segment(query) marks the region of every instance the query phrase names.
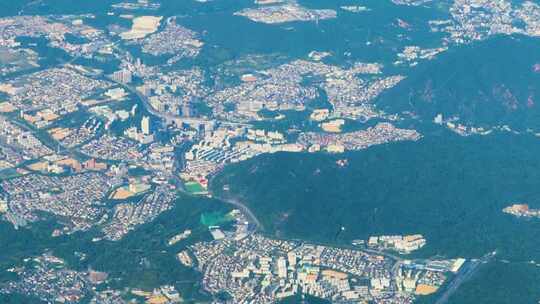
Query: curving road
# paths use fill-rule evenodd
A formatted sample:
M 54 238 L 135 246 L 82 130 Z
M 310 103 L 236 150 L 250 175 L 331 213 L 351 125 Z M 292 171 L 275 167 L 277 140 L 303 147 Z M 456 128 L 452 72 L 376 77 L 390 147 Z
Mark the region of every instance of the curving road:
M 213 121 L 211 120 L 196 118 L 187 118 L 182 116 L 159 112 L 154 109 L 150 104 L 147 97 L 145 96 L 135 88 L 126 84 L 113 81 L 115 83 L 121 86 L 130 92 L 134 94 L 140 99 L 142 104 L 149 113 L 153 115 L 162 119 L 169 120 L 173 120 L 178 119 L 188 124 L 198 124 L 213 123 Z M 246 205 L 239 201 L 235 199 L 227 199 L 219 197 L 214 197 L 217 199 L 234 206 L 242 211 L 248 218 L 250 222 L 255 224 L 255 228 L 252 233 L 258 230 L 265 230 L 262 224 L 250 209 Z M 219 123 L 223 125 L 238 126 L 249 126 L 248 124 L 238 123 L 233 122 L 219 121 Z
M 250 222 L 255 224 L 256 228 L 253 232 L 259 230 L 263 231 L 264 229 L 263 225 L 262 224 L 248 207 L 241 202 L 237 200 L 233 199 L 224 199 L 219 197 L 215 197 L 218 199 L 226 203 L 234 206 L 239 209 L 248 217 Z

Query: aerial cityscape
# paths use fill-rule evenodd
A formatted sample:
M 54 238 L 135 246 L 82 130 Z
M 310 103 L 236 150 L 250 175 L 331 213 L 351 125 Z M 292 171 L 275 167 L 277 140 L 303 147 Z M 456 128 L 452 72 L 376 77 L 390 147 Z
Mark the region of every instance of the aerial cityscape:
M 156 0 L 0 0 L 0 246 L 0 303 L 166 304 L 171 303 L 310 303 L 445 304 L 540 303 L 540 199 L 540 103 L 540 2 L 529 0 L 190 0 L 178 1 Z

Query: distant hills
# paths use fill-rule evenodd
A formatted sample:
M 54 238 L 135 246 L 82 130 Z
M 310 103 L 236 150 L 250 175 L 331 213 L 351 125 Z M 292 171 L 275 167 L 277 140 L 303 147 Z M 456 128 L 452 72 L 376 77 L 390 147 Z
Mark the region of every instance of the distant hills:
M 459 117 L 462 124 L 488 127 L 507 124 L 516 130 L 530 128 L 540 130 L 540 40 L 521 36 L 499 36 L 485 41 L 466 46 L 455 47 L 431 61 L 419 64 L 406 79 L 397 86 L 381 95 L 378 101 L 379 106 L 389 112 L 412 111 L 424 120 L 430 120 L 440 112 L 446 119 L 455 116 Z
M 540 177 L 540 141 L 532 135 L 517 135 L 501 133 L 463 138 L 446 131 L 439 134 L 427 135 L 419 142 L 396 143 L 378 146 L 359 152 L 336 155 L 310 154 L 279 154 L 265 155 L 227 167 L 211 183 L 212 192 L 218 196 L 226 195 L 231 196 L 246 204 L 262 223 L 266 233 L 285 238 L 296 238 L 327 243 L 348 244 L 355 239 L 366 239 L 369 235 L 396 234 L 424 234 L 429 244 L 418 254 L 475 257 L 497 249 L 501 258 L 516 260 L 540 259 L 537 236 L 540 231 L 540 221 L 523 221 L 501 212 L 512 201 L 525 202 L 538 209 L 538 181 Z M 348 160 L 345 166 L 338 165 L 342 159 Z

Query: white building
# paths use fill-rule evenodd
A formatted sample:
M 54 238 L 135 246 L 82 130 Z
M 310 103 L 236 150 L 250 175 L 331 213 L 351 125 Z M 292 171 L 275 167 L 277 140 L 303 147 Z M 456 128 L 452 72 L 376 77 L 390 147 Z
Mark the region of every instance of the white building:
M 143 134 L 145 135 L 149 135 L 150 133 L 150 118 L 148 116 L 144 116 L 142 119 L 141 124 L 141 129 Z

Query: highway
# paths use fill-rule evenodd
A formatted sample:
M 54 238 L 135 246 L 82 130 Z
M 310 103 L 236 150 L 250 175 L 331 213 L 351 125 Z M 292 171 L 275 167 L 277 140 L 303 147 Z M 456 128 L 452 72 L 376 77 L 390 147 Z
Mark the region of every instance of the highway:
M 251 232 L 254 232 L 258 230 L 264 230 L 264 228 L 262 224 L 247 206 L 246 206 L 241 202 L 237 200 L 233 199 L 227 199 L 216 197 L 216 198 L 241 210 L 248 218 L 250 223 L 251 223 L 255 224 L 256 228 Z
M 462 284 L 470 279 L 476 272 L 479 268 L 480 265 L 487 263 L 493 259 L 496 254 L 496 251 L 484 255 L 481 259 L 476 260 L 472 260 L 463 265 L 459 272 L 453 280 L 449 284 L 439 299 L 434 304 L 443 304 L 447 303 L 451 295 L 455 293 Z
M 227 198 L 216 196 L 214 193 L 210 192 L 210 188 L 209 186 L 209 191 L 212 196 L 214 198 L 224 202 L 225 203 L 229 204 L 239 209 L 244 215 L 248 217 L 248 221 L 251 223 L 255 224 L 255 229 L 249 232 L 252 233 L 256 231 L 264 231 L 264 227 L 262 224 L 252 211 L 243 203 L 236 199 L 231 198 Z M 211 185 L 212 181 L 215 176 L 212 176 L 210 179 L 208 184 Z
M 255 225 L 255 229 L 251 230 L 250 234 L 259 230 L 264 230 L 263 225 L 249 208 L 241 202 L 237 200 L 231 199 L 227 199 L 215 196 L 215 198 L 225 203 L 232 205 L 237 208 L 247 217 L 249 222 Z M 182 192 L 187 194 L 184 187 L 182 182 L 178 175 L 174 174 L 173 176 L 176 185 L 178 189 Z M 185 161 L 181 155 L 180 159 L 177 159 L 175 163 L 175 171 L 178 171 L 182 169 Z M 180 147 L 180 152 L 184 152 L 185 147 Z
M 117 84 L 121 86 L 130 92 L 134 94 L 140 99 L 142 104 L 149 113 L 164 120 L 168 121 L 175 120 L 180 120 L 187 124 L 196 124 L 198 125 L 210 123 L 214 123 L 214 120 L 210 120 L 198 118 L 188 118 L 177 115 L 170 114 L 166 113 L 162 113 L 155 110 L 150 104 L 147 97 L 133 87 L 123 83 L 115 82 Z M 248 218 L 251 223 L 255 224 L 256 228 L 252 232 L 259 230 L 265 230 L 262 224 L 248 207 L 241 202 L 237 200 L 233 199 L 228 199 L 216 197 L 216 198 L 241 210 Z M 248 126 L 247 124 L 221 121 L 218 121 L 221 125 L 238 126 Z M 175 174 L 175 178 L 177 181 L 177 185 L 182 183 Z
M 138 97 L 144 107 L 149 113 L 166 121 L 170 121 L 179 120 L 189 125 L 197 125 L 212 124 L 218 121 L 221 125 L 230 126 L 249 126 L 249 124 L 232 122 L 226 121 L 220 121 L 208 119 L 181 116 L 168 113 L 163 113 L 155 110 L 150 104 L 147 97 L 145 96 L 135 88 L 129 85 L 123 83 L 117 82 L 109 78 L 107 79 L 121 86 Z
M 250 230 L 250 233 L 253 233 L 257 231 L 264 230 L 262 223 L 258 219 L 248 207 L 239 201 L 232 199 L 226 199 L 218 197 L 213 197 L 216 199 L 228 204 L 232 205 L 237 208 L 247 217 L 249 222 L 255 225 L 254 229 Z M 173 179 L 175 180 L 175 185 L 180 192 L 190 195 L 185 189 L 181 180 L 177 175 L 172 175 Z
M 237 127 L 240 126 L 251 126 L 248 124 L 234 122 L 213 120 L 189 117 L 185 117 L 168 113 L 164 113 L 157 111 L 151 106 L 147 97 L 140 92 L 134 87 L 127 84 L 115 81 L 109 77 L 106 77 L 106 79 L 122 87 L 126 90 L 135 95 L 141 102 L 141 103 L 148 113 L 161 119 L 167 122 L 177 120 L 189 125 L 199 125 L 219 123 L 220 125 Z M 252 232 L 259 230 L 264 230 L 262 223 L 257 218 L 247 206 L 237 200 L 231 199 L 217 198 L 216 198 L 241 210 L 248 218 L 251 223 L 255 224 L 255 228 Z M 175 183 L 180 191 L 185 192 L 182 182 L 178 176 L 174 175 Z M 80 56 L 76 56 L 64 64 L 65 65 L 74 63 Z M 176 163 L 177 168 L 183 164 Z M 118 47 L 116 41 L 113 46 Z M 93 77 L 97 79 L 102 77 Z
M 143 106 L 149 113 L 166 121 L 180 120 L 185 123 L 189 125 L 198 125 L 212 123 L 216 122 L 215 120 L 203 119 L 201 118 L 185 117 L 168 113 L 163 113 L 155 110 L 150 104 L 147 97 L 145 96 L 134 87 L 124 83 L 118 82 L 114 80 L 110 77 L 104 77 L 108 80 L 122 87 L 128 91 L 135 95 L 140 99 Z M 249 124 L 239 123 L 224 121 L 218 121 L 221 125 L 232 126 L 249 126 Z M 72 64 L 82 56 L 82 55 L 72 57 L 69 61 L 62 64 L 63 66 L 67 65 Z M 118 45 L 121 41 L 116 41 L 112 43 L 112 47 L 119 49 Z M 91 77 L 97 79 L 102 79 L 102 77 Z

